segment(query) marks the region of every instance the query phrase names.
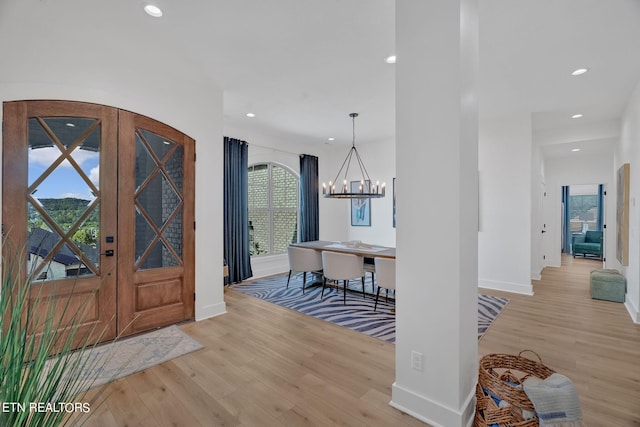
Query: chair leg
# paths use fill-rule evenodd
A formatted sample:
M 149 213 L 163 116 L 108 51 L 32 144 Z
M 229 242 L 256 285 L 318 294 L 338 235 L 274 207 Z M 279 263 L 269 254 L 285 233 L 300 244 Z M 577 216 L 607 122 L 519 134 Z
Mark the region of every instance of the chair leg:
M 305 272 L 303 272 L 303 280 L 302 291 L 304 295 L 304 293 L 306 282 L 306 277 L 307 273 Z
M 366 298 L 365 289 L 365 276 L 362 276 L 361 280 L 362 282 L 362 290 L 363 298 L 367 299 Z
M 291 278 L 292 270 L 289 270 L 288 278 L 286 288 L 288 289 L 290 278 Z
M 346 280 L 343 281 L 344 287 L 344 305 L 346 305 L 346 293 L 348 281 Z
M 324 275 L 323 277 L 323 285 L 321 295 L 321 300 L 323 297 L 324 291 L 326 286 L 327 280 L 327 279 Z
M 377 307 L 378 300 L 380 291 L 380 287 L 378 286 L 377 292 L 376 295 L 374 307 L 374 311 L 376 311 Z

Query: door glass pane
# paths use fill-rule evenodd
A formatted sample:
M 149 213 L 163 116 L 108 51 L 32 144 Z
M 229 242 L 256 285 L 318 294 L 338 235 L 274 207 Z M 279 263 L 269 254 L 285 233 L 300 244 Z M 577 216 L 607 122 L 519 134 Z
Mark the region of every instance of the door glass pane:
M 149 269 L 156 268 L 171 267 L 180 265 L 180 264 L 167 248 L 163 241 L 158 241 L 154 246 L 149 254 L 142 264 L 138 269 Z
M 136 192 L 153 171 L 157 170 L 157 166 L 150 154 L 146 146 L 138 133 L 136 133 L 136 163 L 135 161 L 136 168 L 135 172 L 136 182 Z
M 174 250 L 180 259 L 182 259 L 182 208 L 180 208 L 179 211 L 173 220 L 168 224 L 163 233 L 163 237 L 167 244 L 169 246 Z
M 161 268 L 181 265 L 182 259 L 183 226 L 182 221 L 183 207 L 182 190 L 183 168 L 183 148 L 172 141 L 146 130 L 137 130 L 136 135 L 136 178 L 135 207 L 136 211 L 135 232 L 135 262 L 139 269 Z
M 135 236 L 135 263 L 138 263 L 156 236 L 155 232 L 138 209 L 135 216 L 135 227 L 136 231 Z
M 168 177 L 175 185 L 178 190 L 180 195 L 182 195 L 183 187 L 182 188 L 183 164 L 183 146 L 178 146 L 168 159 L 165 161 L 163 165 Z
M 147 130 L 142 129 L 139 132 L 150 147 L 159 160 L 162 161 L 166 155 L 176 144 L 172 141 L 162 137 Z
M 100 229 L 99 215 L 100 203 L 99 197 L 100 125 L 95 119 L 77 118 L 30 118 L 29 124 L 28 173 L 28 192 L 30 199 L 28 205 L 28 255 L 31 267 L 42 261 L 44 251 L 51 252 L 58 242 L 63 241 L 53 256 L 48 258 L 48 264 L 37 277 L 48 280 L 78 275 L 94 275 L 98 272 Z M 76 146 L 66 157 L 64 151 Z M 62 234 L 57 233 L 56 229 L 61 230 Z
M 95 124 L 96 120 L 89 118 L 44 118 L 43 120 L 47 126 L 63 146 L 67 149 L 75 143 L 89 128 Z M 99 149 L 99 142 L 100 134 L 95 131 L 99 128 L 97 127 L 92 130 L 91 134 L 83 138 L 83 143 L 86 148 L 90 148 L 96 153 Z
M 137 205 L 144 209 L 147 214 L 152 220 L 154 224 L 157 228 L 161 228 L 177 207 L 181 201 L 175 191 L 166 178 L 163 173 L 157 173 L 142 190 L 138 196 L 136 201 Z

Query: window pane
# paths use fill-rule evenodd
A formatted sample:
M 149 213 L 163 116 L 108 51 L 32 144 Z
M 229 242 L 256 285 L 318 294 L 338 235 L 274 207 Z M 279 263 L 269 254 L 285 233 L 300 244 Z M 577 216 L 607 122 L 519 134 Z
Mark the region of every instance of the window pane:
M 269 253 L 269 215 L 268 211 L 261 211 L 249 210 L 249 225 L 250 253 L 251 256 L 258 255 L 264 255 Z
M 249 167 L 248 178 L 248 182 L 249 208 L 263 208 L 265 209 L 269 207 L 268 198 L 268 164 L 260 164 Z
M 278 166 L 274 165 L 272 171 L 272 200 L 274 208 L 297 208 L 297 193 L 298 181 L 294 175 L 286 169 Z
M 570 213 L 571 217 L 570 222 L 572 232 L 581 232 L 589 230 L 596 230 L 597 226 L 597 217 L 598 195 L 594 194 L 595 195 L 570 195 Z
M 249 167 L 249 192 L 250 252 L 252 256 L 286 253 L 288 245 L 297 241 L 297 234 L 298 180 L 297 176 L 285 168 L 272 164 L 257 164 Z
M 283 253 L 287 251 L 287 247 L 292 243 L 297 243 L 297 210 L 292 211 L 274 211 L 273 216 L 273 225 L 274 253 Z

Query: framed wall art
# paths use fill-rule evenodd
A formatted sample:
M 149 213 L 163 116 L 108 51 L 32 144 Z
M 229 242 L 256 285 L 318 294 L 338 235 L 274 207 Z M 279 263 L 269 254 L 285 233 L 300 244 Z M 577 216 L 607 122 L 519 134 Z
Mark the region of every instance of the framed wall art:
M 629 248 L 629 193 L 630 171 L 630 163 L 625 163 L 617 170 L 617 186 L 616 209 L 617 235 L 617 244 L 616 257 L 622 266 L 628 266 Z
M 351 226 L 371 226 L 371 199 L 367 198 L 355 198 L 351 200 Z M 360 192 L 361 181 L 350 181 L 350 193 L 356 193 Z M 364 192 L 370 192 L 370 181 L 366 181 L 364 184 Z

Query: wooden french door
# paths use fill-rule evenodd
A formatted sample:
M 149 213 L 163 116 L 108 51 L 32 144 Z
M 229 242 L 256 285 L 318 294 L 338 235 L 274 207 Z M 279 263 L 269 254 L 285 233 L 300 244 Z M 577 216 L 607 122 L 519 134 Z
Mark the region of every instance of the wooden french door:
M 194 294 L 195 224 L 194 220 L 195 174 L 195 144 L 194 140 L 172 128 L 149 118 L 121 110 L 119 118 L 119 150 L 118 213 L 119 256 L 118 277 L 118 328 L 128 334 L 194 318 Z
M 194 185 L 193 140 L 171 128 L 148 118 L 107 106 L 67 101 L 20 101 L 3 103 L 3 233 L 5 237 L 4 254 L 8 261 L 20 266 L 24 282 L 30 281 L 33 309 L 44 311 L 39 305 L 42 297 L 68 304 L 67 313 L 80 313 L 73 322 L 80 325 L 79 337 L 89 333 L 99 334 L 105 340 L 193 318 L 194 312 L 194 236 L 193 223 Z

